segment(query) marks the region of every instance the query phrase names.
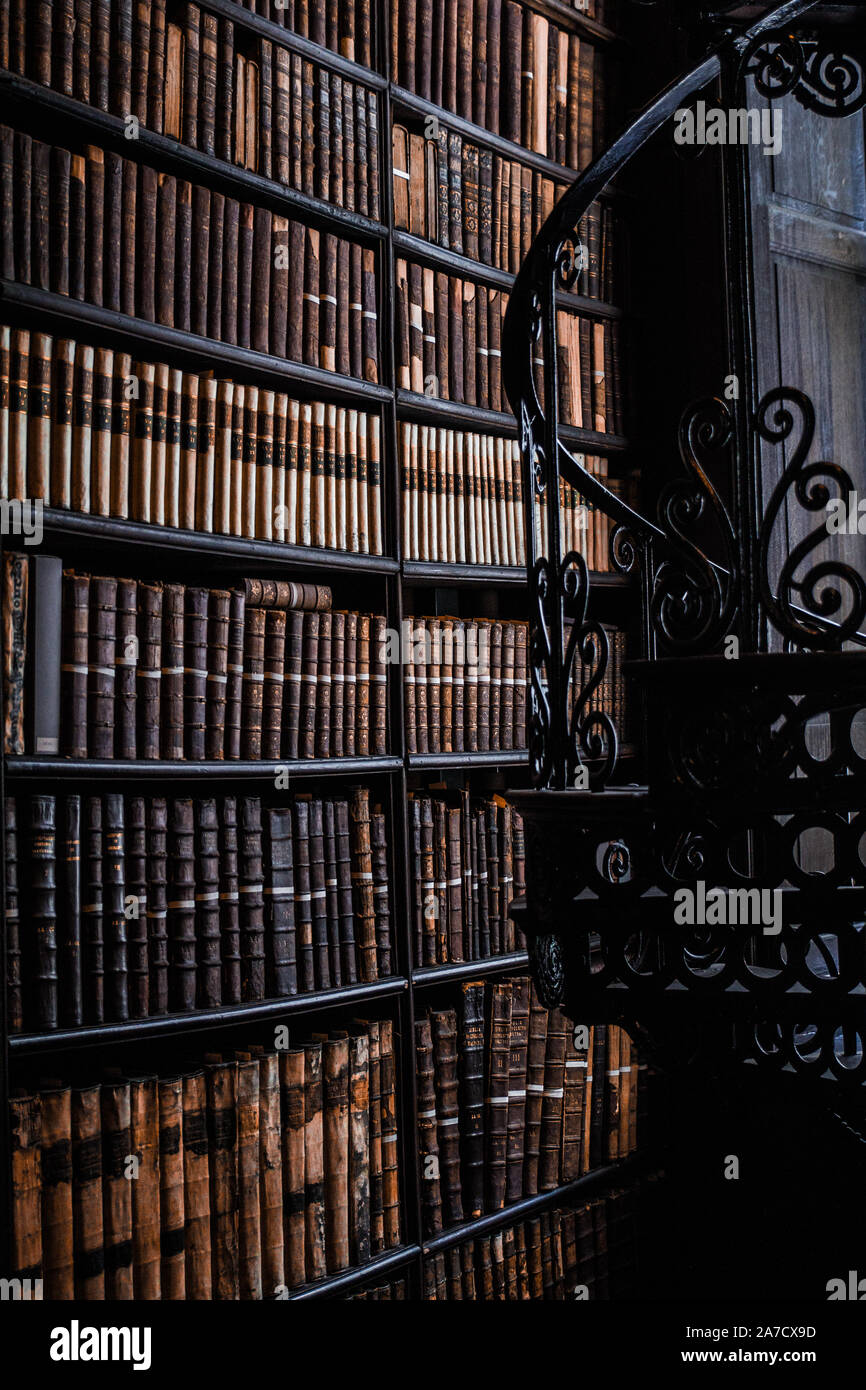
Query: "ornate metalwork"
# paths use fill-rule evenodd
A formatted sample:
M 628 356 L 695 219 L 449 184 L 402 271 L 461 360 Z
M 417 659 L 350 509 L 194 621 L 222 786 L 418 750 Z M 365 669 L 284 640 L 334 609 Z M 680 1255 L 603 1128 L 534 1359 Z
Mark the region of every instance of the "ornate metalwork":
M 844 51 L 826 36 L 804 39 L 791 32 L 778 30 L 762 34 L 751 43 L 743 56 L 742 69 L 745 75 L 753 77 L 757 91 L 769 101 L 791 95 L 807 110 L 826 117 L 847 117 L 866 107 L 866 78 L 862 48 Z

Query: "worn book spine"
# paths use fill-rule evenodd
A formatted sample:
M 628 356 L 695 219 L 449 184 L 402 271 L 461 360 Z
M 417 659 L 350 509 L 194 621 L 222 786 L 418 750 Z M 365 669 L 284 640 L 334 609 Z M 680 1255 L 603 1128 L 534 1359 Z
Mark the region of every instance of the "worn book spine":
M 4 803 L 4 836 L 6 957 L 7 1017 L 10 1034 L 23 1031 L 25 1020 L 22 971 L 21 932 L 18 868 L 18 815 L 15 797 L 6 797 Z M 64 1010 L 64 1022 L 70 1021 Z
M 316 982 L 312 903 L 310 829 L 310 801 L 303 797 L 295 801 L 293 812 L 294 909 L 297 935 L 298 979 L 301 992 L 308 992 L 315 988 Z
M 347 1268 L 350 1260 L 349 1243 L 349 1039 L 343 1038 L 323 1042 L 322 1059 L 325 1233 L 326 1264 L 329 1273 Z
M 105 948 L 105 997 L 106 1015 L 109 1021 L 125 1021 L 128 1017 L 128 978 L 127 923 L 125 911 L 125 850 L 124 805 L 122 794 L 112 792 L 103 795 L 103 866 L 102 870 Z
M 354 893 L 352 878 L 352 853 L 350 840 L 349 805 L 345 800 L 334 803 L 336 855 L 337 900 L 339 921 L 340 966 L 343 983 L 354 984 L 359 978 L 355 932 Z
M 159 1122 L 156 1079 L 152 1077 L 133 1078 L 130 1083 L 130 1152 L 137 1160 L 136 1179 L 130 1183 L 132 1200 L 132 1249 L 133 1297 L 137 1300 L 154 1301 L 161 1298 L 159 1143 Z
M 26 557 L 14 552 L 6 552 L 3 557 L 3 636 L 4 751 L 8 753 L 23 753 L 25 748 L 24 737 L 25 710 L 24 687 L 27 641 L 28 561 Z M 86 682 L 86 657 L 85 672 L 81 679 L 82 683 Z M 79 707 L 79 716 L 83 724 L 83 712 Z M 85 733 L 82 727 L 80 737 Z
M 549 1014 L 546 1046 L 545 1067 L 541 1114 L 539 1171 L 539 1191 L 547 1191 L 557 1186 L 560 1179 L 560 1165 L 567 1030 L 567 1020 L 560 1009 L 552 1009 Z
M 415 1022 L 418 1143 L 421 1168 L 421 1197 L 423 1232 L 425 1236 L 432 1236 L 442 1229 L 443 1220 L 440 1178 L 440 1154 L 438 1138 L 433 1044 L 429 1017 Z M 467 1184 L 467 1201 L 473 1201 L 471 1179 Z M 464 1097 L 466 1097 L 465 1062 L 464 1058 Z
M 371 981 L 377 978 L 375 903 L 372 866 L 370 799 L 368 788 L 354 787 L 351 792 L 349 811 L 351 827 L 352 881 L 361 981 Z
M 158 1165 L 159 1275 L 160 1298 L 164 1301 L 183 1299 L 186 1295 L 185 1274 L 185 1206 L 183 1132 L 184 1110 L 184 1081 L 179 1075 L 159 1079 L 157 1086 Z
M 126 917 L 129 1018 L 133 1019 L 146 1017 L 148 1013 L 149 972 L 147 928 L 147 803 L 145 797 L 129 796 L 125 799 L 124 820 L 125 850 L 124 879 L 124 908 Z
M 197 964 L 196 993 L 197 1006 L 201 1008 L 215 1008 L 222 1002 L 222 966 L 221 961 L 219 824 L 216 799 L 212 798 L 196 799 L 194 804 L 195 848 L 195 928 Z
M 136 726 L 136 693 L 138 656 L 137 635 L 137 585 L 135 580 L 119 579 L 117 590 L 116 645 L 115 656 L 115 692 L 116 726 L 114 751 L 117 758 L 135 759 L 137 749 Z
M 167 931 L 169 958 L 169 1002 L 173 1011 L 187 1012 L 195 1009 L 197 968 L 196 957 L 195 850 L 194 805 L 190 798 L 172 798 L 168 804 L 169 813 L 167 843 Z
M 380 1026 L 381 1100 L 380 1105 L 383 1179 L 383 1244 L 386 1249 L 400 1245 L 399 1158 L 396 1100 L 396 1060 L 395 1056 L 393 1022 L 387 1019 Z
M 293 850 L 291 827 L 291 811 L 287 808 L 268 808 L 264 814 L 265 935 L 267 958 L 267 993 L 274 998 L 297 994 L 297 974 L 294 905 Z
M 460 1060 L 460 1122 L 464 1213 L 470 1218 L 480 1216 L 483 1210 L 484 1190 L 484 983 L 468 982 L 461 986 L 460 1030 L 458 1051 Z
M 433 1044 L 437 1110 L 437 1128 L 440 1156 L 440 1173 L 444 1225 L 448 1226 L 463 1220 L 464 1212 L 461 1180 L 458 1081 L 457 1021 L 455 1011 L 433 1012 L 430 1016 L 431 1032 Z
M 218 1300 L 235 1300 L 239 1299 L 238 1195 L 237 1067 L 235 1063 L 218 1061 L 206 1065 L 207 1100 L 207 1123 L 211 1214 L 210 1233 L 212 1264 L 212 1296 Z
M 311 1044 L 304 1047 L 304 1186 L 305 1208 L 305 1265 L 308 1281 L 323 1277 L 327 1271 L 324 1189 L 325 1174 L 324 1165 L 323 1096 L 322 1073 L 322 1044 Z
M 299 1048 L 279 1052 L 282 1131 L 283 1218 L 286 1281 L 289 1288 L 297 1287 L 306 1281 L 305 1235 L 305 1050 Z
M 102 1127 L 99 1084 L 82 1089 L 73 1090 L 71 1102 L 71 1128 L 72 1146 L 75 1297 L 84 1300 L 103 1300 L 106 1296 L 104 1238 L 103 1231 L 103 1174 Z
M 369 1042 L 366 1035 L 361 1034 L 349 1038 L 348 1075 L 349 1116 L 348 1121 L 348 1221 L 349 1259 L 354 1264 L 364 1264 L 370 1257 L 370 1182 L 369 1165 L 370 1127 Z
M 71 1093 L 68 1087 L 52 1087 L 41 1091 L 41 1103 L 42 1257 L 43 1297 L 52 1300 L 70 1300 L 74 1298 L 74 1250 L 71 1129 Z
M 262 1299 L 260 1179 L 259 1158 L 259 1061 L 247 1052 L 236 1053 L 237 1071 L 238 1244 L 239 1296 L 243 1301 Z
M 236 760 L 241 757 L 241 742 L 244 660 L 244 641 L 245 619 L 243 594 L 232 590 L 229 608 L 225 725 L 225 759 Z
M 241 962 L 241 997 L 246 1002 L 264 999 L 266 985 L 265 971 L 263 845 L 260 797 L 239 797 L 238 802 L 238 873 Z
M 267 1053 L 259 1057 L 259 1148 L 258 1152 L 261 1244 L 261 1288 L 263 1298 L 273 1298 L 284 1286 L 285 1272 L 283 1226 L 283 1195 L 281 1145 L 279 1064 L 277 1054 Z
M 487 1053 L 486 1138 L 487 1203 L 489 1210 L 499 1210 L 505 1205 L 507 1176 L 507 1129 L 509 1074 L 509 1056 L 512 998 L 512 987 L 509 982 L 493 985 L 488 1030 Z
M 506 1202 L 519 1201 L 523 1194 L 525 1125 L 526 1121 L 526 1095 L 530 1007 L 530 982 L 526 976 L 513 981 L 509 1053 L 509 1081 L 507 1127 L 507 1159 Z
M 147 902 L 146 906 L 149 968 L 149 1015 L 165 1014 L 168 1009 L 168 914 L 167 901 L 168 873 L 167 848 L 168 806 L 165 798 L 149 797 L 147 803 Z
M 104 1082 L 101 1087 L 102 1165 L 105 1266 L 105 1295 L 108 1300 L 129 1300 L 134 1297 L 132 1224 L 132 1184 L 127 1177 L 126 1162 L 131 1149 L 130 1081 L 119 1079 Z
M 311 914 L 312 918 L 313 960 L 314 977 L 317 990 L 331 988 L 329 956 L 329 941 L 327 917 L 327 896 L 323 812 L 322 802 L 314 798 L 308 804 Z
M 30 941 L 25 943 L 24 974 L 31 996 L 30 1017 L 38 1030 L 57 1028 L 58 1024 L 56 849 L 56 797 L 35 795 L 29 798 L 29 822 L 26 842 L 29 864 L 27 890 L 24 898 Z

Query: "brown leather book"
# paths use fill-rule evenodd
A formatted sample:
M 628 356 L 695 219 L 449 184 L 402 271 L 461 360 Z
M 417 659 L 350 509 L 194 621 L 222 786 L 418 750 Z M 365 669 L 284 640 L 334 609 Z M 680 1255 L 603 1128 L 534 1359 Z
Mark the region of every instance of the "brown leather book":
M 207 616 L 205 726 L 205 757 L 222 761 L 224 754 L 225 720 L 227 684 L 229 611 L 231 598 L 229 590 L 209 590 L 207 594 Z
M 7 1019 L 10 1033 L 22 1032 L 24 1027 L 24 1015 L 18 873 L 18 845 L 16 801 L 14 797 L 6 797 L 4 803 L 4 854 L 7 992 Z
M 299 984 L 301 992 L 308 992 L 316 988 L 315 955 L 313 933 L 310 833 L 310 802 L 308 797 L 302 797 L 295 802 L 293 814 L 293 827 L 294 907 L 296 928 Z
M 386 1018 L 380 1025 L 381 1099 L 380 1103 L 383 1181 L 383 1242 L 385 1250 L 400 1244 L 399 1163 L 396 1100 L 396 1067 L 392 1021 Z
M 326 1263 L 329 1274 L 347 1268 L 350 1260 L 349 1242 L 349 1041 L 346 1037 L 327 1041 L 322 1044 L 325 1238 Z
M 114 755 L 119 758 L 132 759 L 136 757 L 137 740 L 136 735 L 136 675 L 138 651 L 137 640 L 137 585 L 135 580 L 118 579 L 116 594 L 115 699 L 116 728 L 115 732 Z
M 237 1063 L 218 1060 L 206 1065 L 211 1228 L 212 1276 L 212 1295 L 217 1300 L 235 1300 L 239 1299 L 238 1162 Z
M 90 605 L 88 647 L 88 753 L 97 758 L 112 758 L 114 750 L 116 624 L 116 605 L 117 581 L 113 578 L 93 576 L 88 590 Z
M 139 796 L 126 796 L 124 812 L 125 844 L 124 881 L 124 906 L 129 915 L 126 922 L 128 979 L 128 1010 L 130 1019 L 146 1017 L 148 1012 L 149 971 L 146 908 L 147 898 L 147 851 L 146 798 Z M 66 896 L 66 916 L 70 915 L 70 898 L 80 879 L 77 863 L 72 863 L 73 854 L 78 856 L 76 819 L 80 818 L 80 811 L 74 811 L 71 823 L 67 809 L 66 853 L 68 862 L 63 877 Z M 62 970 L 64 976 L 74 961 L 68 958 Z M 66 947 L 70 955 L 76 948 L 67 940 Z M 80 978 L 80 961 L 77 970 Z
M 424 1235 L 429 1237 L 441 1231 L 443 1222 L 440 1177 L 440 1154 L 438 1138 L 433 1046 L 430 1019 L 415 1020 L 418 1143 L 421 1169 L 420 1192 Z
M 71 1093 L 68 1087 L 42 1088 L 38 1101 L 41 1106 L 41 1175 L 42 1195 L 41 1208 L 43 1297 L 52 1300 L 70 1300 L 74 1298 L 74 1264 L 71 1129 Z M 18 1244 L 19 1203 L 22 1195 L 19 1169 L 30 1160 L 25 1158 L 16 1163 L 13 1155 L 13 1200 L 15 1207 L 14 1244 Z M 13 1136 L 22 1134 L 16 1123 L 26 1102 L 12 1100 Z M 29 1257 L 21 1251 L 12 1255 L 17 1275 L 19 1262 L 23 1259 L 25 1268 Z M 40 1218 L 38 1207 L 35 1215 L 38 1228 Z
M 565 1062 L 567 1041 L 567 1021 L 559 1008 L 549 1012 L 545 1060 L 544 1089 L 542 1097 L 539 1168 L 539 1191 L 547 1191 L 557 1186 L 560 1180 L 560 1165 Z
M 351 830 L 352 880 L 359 960 L 359 977 L 363 982 L 377 979 L 375 904 L 373 888 L 372 855 L 370 832 L 370 791 L 363 787 L 352 787 L 349 807 Z
M 347 1176 L 348 1198 L 348 1257 L 352 1264 L 364 1264 L 370 1257 L 370 1182 L 369 1165 L 370 1131 L 369 1041 L 366 1035 L 359 1034 L 348 1039 L 348 1169 Z
M 149 1015 L 164 1015 L 168 1009 L 168 983 L 167 834 L 168 810 L 166 798 L 149 797 L 147 803 L 147 925 L 149 960 Z
M 124 872 L 125 858 L 124 814 L 123 796 L 112 791 L 102 796 L 103 856 L 102 874 L 105 946 L 105 992 L 106 1016 L 109 1021 L 125 1021 L 128 1017 L 128 970 Z
M 237 1125 L 239 1298 L 246 1300 L 262 1299 L 260 1182 L 259 1155 L 259 1061 L 246 1052 L 235 1053 L 237 1066 Z
M 108 1300 L 128 1300 L 134 1297 L 133 1266 L 132 1186 L 126 1170 L 127 1155 L 131 1153 L 131 1135 L 130 1084 L 126 1079 L 104 1081 L 101 1087 L 102 1168 L 105 1268 L 105 1295 Z
M 343 983 L 350 984 L 356 983 L 359 977 L 358 954 L 355 935 L 354 890 L 352 879 L 352 852 L 350 843 L 349 808 L 347 801 L 334 802 L 336 857 L 336 866 L 340 971 Z
M 329 977 L 334 988 L 339 988 L 343 983 L 340 953 L 340 909 L 338 875 L 338 852 L 335 803 L 326 800 L 322 807 L 324 868 L 325 878 L 325 892 Z
M 328 758 L 330 751 L 331 690 L 331 638 L 332 616 L 329 612 L 319 614 L 316 672 L 315 740 L 314 745 L 315 757 Z
M 286 1282 L 291 1289 L 304 1283 L 306 1278 L 305 1245 L 305 1049 L 299 1048 L 280 1052 L 279 1062 L 282 1126 L 283 1223 Z
M 505 1205 L 507 1177 L 507 1133 L 512 986 L 510 982 L 493 984 L 487 1043 L 487 1092 L 485 1100 L 486 1120 L 485 1132 L 486 1142 L 487 1205 L 489 1210 L 499 1210 Z
M 430 1021 L 433 1046 L 436 1093 L 437 1124 L 440 1158 L 440 1176 L 444 1225 L 449 1226 L 462 1220 L 464 1215 L 461 1179 L 457 1060 L 457 1020 L 454 1010 L 431 1012 Z
M 184 1080 L 178 1076 L 159 1079 L 156 1085 L 156 1121 L 158 1132 L 158 1196 L 154 1205 L 158 1216 L 158 1274 L 161 1300 L 177 1300 L 186 1297 L 185 1274 L 185 1207 L 184 1194 L 183 1109 Z
M 241 1003 L 241 960 L 238 873 L 238 842 L 237 801 L 235 797 L 221 797 L 219 811 L 219 909 L 222 973 L 221 999 L 224 1004 Z
M 523 1175 L 523 1191 L 526 1196 L 535 1196 L 538 1191 L 541 1122 L 548 1019 L 548 1012 L 541 1004 L 533 987 L 531 991 L 527 1059 Z
M 236 760 L 241 757 L 241 725 L 243 692 L 245 611 L 243 594 L 235 589 L 231 594 L 229 612 L 225 722 L 225 759 Z
M 160 753 L 160 722 L 162 659 L 162 615 L 163 589 L 161 584 L 139 581 L 136 586 L 138 654 L 138 662 L 135 666 L 137 735 L 136 744 L 139 756 L 144 759 L 158 758 Z M 78 576 L 69 578 L 72 591 L 79 582 Z M 70 603 L 75 602 L 70 594 Z M 74 673 L 70 678 L 74 682 Z
M 15 754 L 24 753 L 25 675 L 27 657 L 28 561 L 24 555 L 8 550 L 3 558 L 3 634 L 4 752 Z M 82 647 L 86 652 L 86 637 L 78 643 L 74 652 L 71 638 L 67 637 L 68 627 L 64 620 L 63 666 L 70 665 L 73 659 L 85 669 L 77 674 L 79 702 L 70 712 L 77 723 L 69 725 L 75 729 L 76 748 L 84 745 L 78 756 L 86 756 L 86 731 L 84 718 L 86 694 L 86 656 L 81 663 Z M 61 666 L 62 681 L 68 686 L 70 678 Z M 68 584 L 64 584 L 63 599 L 68 597 Z M 67 711 L 71 707 L 64 701 Z M 86 609 L 84 620 L 86 633 Z
M 217 804 L 214 798 L 197 799 L 194 803 L 195 848 L 195 926 L 197 969 L 196 998 L 197 1008 L 215 1008 L 222 1002 L 222 980 L 219 882 L 220 872 Z
M 259 1057 L 259 1179 L 261 1246 L 261 1288 L 263 1297 L 272 1298 L 284 1286 L 285 1272 L 283 1222 L 283 1192 L 281 1142 L 279 1061 L 276 1053 L 267 1053 Z
M 238 802 L 238 874 L 241 963 L 241 996 L 245 1003 L 263 999 L 265 995 L 264 889 L 261 801 L 259 797 L 239 797 Z
M 269 808 L 264 813 L 265 932 L 267 957 L 267 993 L 275 998 L 297 994 L 297 972 L 295 930 L 293 860 L 291 828 L 291 814 L 288 808 Z
M 208 590 L 186 585 L 184 593 L 184 661 L 183 686 L 184 734 L 184 755 L 191 760 L 200 761 L 206 756 L 207 647 L 207 616 L 209 597 Z
M 176 584 L 165 584 L 162 590 L 162 618 L 159 691 L 160 697 L 159 728 L 161 757 L 182 759 L 184 755 L 184 711 L 183 707 L 184 657 L 184 588 Z
M 103 1228 L 103 1173 L 102 1128 L 99 1084 L 73 1091 L 71 1099 L 71 1130 L 72 1142 L 75 1297 L 84 1300 L 102 1300 L 106 1297 L 105 1258 Z
M 168 804 L 167 867 L 167 926 L 169 950 L 169 1003 L 172 1011 L 189 1012 L 196 1008 L 196 954 L 195 845 L 193 800 L 187 798 L 171 798 Z
M 136 1300 L 154 1301 L 161 1298 L 159 1146 L 159 1121 L 156 1077 L 133 1078 L 130 1083 L 130 1154 L 137 1159 L 136 1180 L 130 1183 L 132 1202 L 132 1245 L 133 1295 Z
M 530 1019 L 530 985 L 527 976 L 512 981 L 512 1004 L 509 1051 L 509 1082 L 507 1124 L 507 1163 L 506 1202 L 518 1201 L 523 1195 L 524 1160 L 524 1141 L 526 1120 L 527 1084 L 527 1061 Z
M 325 1173 L 324 1162 L 322 1047 L 321 1043 L 305 1045 L 304 1050 L 304 1184 L 305 1206 L 305 1256 L 306 1278 L 310 1281 L 323 1277 L 327 1271 L 324 1190 Z
M 183 1224 L 169 1228 L 177 1233 L 169 1243 L 169 1250 L 173 1254 L 177 1243 L 183 1252 L 183 1272 L 171 1261 L 178 1298 L 185 1286 L 185 1297 L 194 1300 L 210 1299 L 217 1288 L 217 1274 L 225 1275 L 225 1263 L 231 1264 L 232 1252 L 236 1263 L 236 1232 L 233 1252 L 231 1248 L 231 1221 L 225 1214 L 225 1202 L 236 1200 L 230 1163 L 234 1158 L 234 1087 L 229 1090 L 230 1114 L 226 1115 L 227 1091 L 233 1079 L 222 1077 L 217 1067 L 182 1077 L 182 1134 L 178 1150 L 182 1154 L 183 1188 L 176 1198 Z M 228 1240 L 229 1252 L 216 1244 L 218 1239 Z M 167 1262 L 164 1243 L 164 1271 Z M 230 1271 L 225 1283 L 231 1284 Z M 212 1229 L 214 1254 L 212 1261 Z M 227 1160 L 226 1147 L 231 1151 Z
M 314 981 L 317 989 L 329 989 L 331 985 L 329 957 L 330 950 L 327 914 L 327 900 L 325 854 L 322 801 L 312 798 L 308 804 L 310 897 L 311 903 Z
M 386 817 L 381 811 L 375 811 L 371 818 L 371 848 L 377 960 L 377 975 L 381 977 L 391 974 L 391 940 Z

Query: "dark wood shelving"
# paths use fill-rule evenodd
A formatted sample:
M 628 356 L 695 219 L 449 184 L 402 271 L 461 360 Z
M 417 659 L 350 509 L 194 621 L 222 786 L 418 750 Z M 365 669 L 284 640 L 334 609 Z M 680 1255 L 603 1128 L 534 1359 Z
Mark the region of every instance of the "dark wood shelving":
M 519 567 L 424 561 L 404 560 L 402 566 L 404 586 L 417 588 L 430 587 L 510 587 L 519 588 L 527 586 L 526 569 Z M 632 577 L 614 573 L 591 571 L 590 576 L 591 589 L 626 591 L 633 587 L 634 581 Z
M 398 418 L 448 426 L 449 422 L 455 426 L 478 430 L 488 430 L 513 437 L 517 436 L 517 424 L 512 414 L 487 409 L 439 397 L 430 397 L 398 387 L 396 394 Z M 631 446 L 627 437 L 611 434 L 604 434 L 574 426 L 561 426 L 559 432 L 561 439 L 602 456 L 625 453 Z
M 432 768 L 464 768 L 501 767 L 528 764 L 528 750 L 505 750 L 490 752 L 441 752 L 408 754 L 407 765 L 411 771 Z
M 529 966 L 529 955 L 524 951 L 517 951 L 497 956 L 463 962 L 454 962 L 433 966 L 421 966 L 412 971 L 411 980 L 415 989 L 429 988 L 462 980 L 473 979 L 483 979 L 511 973 L 523 973 Z
M 130 546 L 156 552 L 176 551 L 180 553 L 195 552 L 199 563 L 210 557 L 224 568 L 231 567 L 244 574 L 255 568 L 280 569 L 319 575 L 322 570 L 387 575 L 399 573 L 399 562 L 391 557 L 293 545 L 225 534 L 194 531 L 113 517 L 105 517 L 46 506 L 43 510 L 44 537 L 47 541 L 86 546 Z
M 466 1240 L 481 1237 L 515 1221 L 520 1221 L 561 1201 L 567 1201 L 610 1185 L 631 1175 L 638 1169 L 646 1166 L 646 1156 L 638 1155 L 617 1163 L 598 1168 L 569 1183 L 521 1200 L 499 1210 L 456 1225 L 423 1242 L 422 1251 L 425 1256 L 450 1248 Z
M 34 779 L 38 778 L 77 779 L 90 782 L 120 779 L 151 782 L 160 780 L 179 781 L 205 776 L 221 780 L 265 780 L 273 784 L 275 767 L 286 768 L 290 784 L 293 779 L 342 775 L 361 776 L 400 770 L 403 761 L 397 756 L 365 756 L 350 758 L 323 758 L 279 761 L 251 760 L 174 760 L 76 759 L 43 755 L 11 755 L 6 758 L 7 779 Z
M 474 259 L 402 230 L 394 230 L 393 239 L 394 248 L 418 263 L 487 285 L 510 291 L 515 277 L 509 272 Z M 622 308 L 592 297 L 561 291 L 555 297 L 560 308 L 597 319 L 622 320 L 625 316 Z
M 114 1043 L 130 1043 L 168 1037 L 184 1036 L 212 1029 L 253 1024 L 290 1015 L 294 1016 L 344 1006 L 353 1006 L 403 994 L 408 988 L 409 981 L 403 976 L 390 976 L 377 981 L 323 991 L 304 993 L 289 997 L 223 1006 L 217 1009 L 165 1015 L 141 1019 L 53 1030 L 47 1032 L 14 1034 L 9 1037 L 9 1050 L 17 1056 L 33 1055 Z
M 126 139 L 123 119 L 18 75 L 2 72 L 0 76 L 0 98 L 18 110 L 35 111 L 38 121 L 62 122 L 64 127 L 123 155 L 207 186 L 242 201 L 249 199 L 328 231 L 374 245 L 382 241 L 388 233 L 385 225 L 360 213 L 343 208 L 209 154 L 141 126 L 137 140 Z M 58 136 L 56 125 L 51 131 L 51 139 L 69 139 L 67 135 Z
M 274 43 L 278 43 L 308 59 L 353 80 L 381 90 L 387 88 L 387 79 L 378 71 L 346 58 L 331 49 L 295 33 L 272 20 L 259 15 L 234 0 L 205 0 L 202 7 L 232 21 L 236 27 L 257 34 Z
M 214 366 L 254 375 L 257 381 L 283 392 L 322 395 L 363 407 L 391 399 L 391 393 L 388 387 L 204 337 L 165 325 L 154 323 L 36 287 L 0 279 L 0 304 L 39 318 L 46 326 L 56 327 L 69 336 L 80 328 L 101 330 L 119 345 L 135 352 L 166 352 L 195 370 L 213 370 Z

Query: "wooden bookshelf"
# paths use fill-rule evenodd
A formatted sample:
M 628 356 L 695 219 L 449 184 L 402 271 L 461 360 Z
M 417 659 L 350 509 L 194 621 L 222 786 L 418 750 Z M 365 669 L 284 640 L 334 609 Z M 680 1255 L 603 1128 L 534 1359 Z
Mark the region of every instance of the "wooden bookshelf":
M 234 380 L 372 412 L 381 425 L 383 555 L 361 554 L 185 529 L 45 507 L 43 549 L 70 563 L 129 565 L 136 574 L 226 578 L 255 574 L 346 583 L 355 574 L 374 588 L 388 627 L 399 631 L 406 613 L 423 614 L 426 591 L 447 590 L 456 611 L 472 617 L 483 595 L 483 617 L 519 614 L 524 600 L 525 569 L 510 566 L 449 564 L 406 558 L 400 530 L 402 507 L 397 423 L 408 420 L 516 438 L 517 427 L 512 415 L 397 388 L 394 345 L 397 327 L 395 261 L 398 256 L 506 291 L 513 280 L 508 273 L 415 237 L 394 225 L 391 130 L 402 115 L 436 116 L 450 129 L 547 177 L 568 183 L 575 172 L 397 86 L 389 66 L 387 0 L 373 0 L 375 68 L 364 67 L 231 0 L 202 0 L 201 9 L 232 21 L 238 34 L 264 38 L 374 93 L 378 103 L 381 221 L 341 207 L 141 127 L 139 139 L 127 140 L 122 119 L 16 73 L 0 72 L 5 123 L 40 138 L 85 142 L 359 243 L 375 252 L 379 342 L 378 382 L 370 382 L 159 324 L 30 285 L 0 280 L 0 321 L 153 357 L 183 370 L 223 372 Z M 446 1230 L 432 1242 L 421 1239 L 420 1157 L 416 1119 L 414 1024 L 423 997 L 467 980 L 526 974 L 529 959 L 521 949 L 487 959 L 424 968 L 414 961 L 409 787 L 457 776 L 475 795 L 529 783 L 526 751 L 408 754 L 405 745 L 402 673 L 392 668 L 388 684 L 387 755 L 301 760 L 288 762 L 289 786 L 374 780 L 389 823 L 389 873 L 393 974 L 369 983 L 214 1009 L 75 1028 L 3 1035 L 3 1177 L 7 1217 L 12 1217 L 7 1096 L 26 1060 L 113 1056 L 142 1067 L 165 1040 L 233 1044 L 239 1032 L 288 1019 L 293 1031 L 315 1017 L 320 1028 L 350 1009 L 380 1010 L 395 1023 L 402 1244 L 362 1265 L 290 1291 L 290 1298 L 333 1297 L 391 1271 L 406 1270 L 413 1299 L 422 1296 L 422 1257 L 556 1202 L 620 1180 L 620 1165 L 606 1166 L 572 1183 Z M 3 757 L 0 794 L 75 786 L 210 790 L 265 787 L 274 770 L 266 761 L 203 762 L 78 759 L 28 754 Z M 558 0 L 524 0 L 529 8 L 605 51 L 619 43 L 616 33 Z M 574 427 L 561 432 L 573 445 L 625 462 L 632 456 L 628 437 Z M 627 318 L 623 307 L 583 295 L 562 294 L 562 306 L 607 323 Z M 630 589 L 630 580 L 600 573 L 592 581 L 601 604 Z

